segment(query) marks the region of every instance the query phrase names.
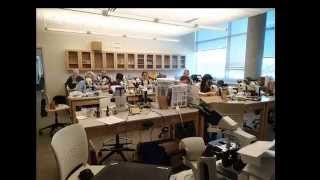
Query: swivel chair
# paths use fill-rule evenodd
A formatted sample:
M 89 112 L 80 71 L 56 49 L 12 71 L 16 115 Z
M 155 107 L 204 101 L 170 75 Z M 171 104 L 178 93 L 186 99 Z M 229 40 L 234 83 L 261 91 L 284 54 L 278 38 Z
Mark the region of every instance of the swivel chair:
M 90 169 L 95 175 L 105 167 L 103 166 L 95 166 L 87 164 L 88 158 L 88 142 L 86 133 L 83 127 L 79 124 L 73 124 L 58 131 L 53 137 L 51 142 L 51 146 L 53 150 L 58 166 L 60 180 L 78 180 L 78 177 L 81 171 L 85 169 Z
M 101 164 L 107 159 L 115 153 L 119 154 L 125 162 L 127 159 L 123 153 L 123 151 L 135 151 L 135 149 L 132 149 L 124 146 L 131 144 L 133 144 L 128 142 L 129 139 L 128 138 L 120 137 L 117 133 L 115 138 L 113 138 L 109 139 L 103 142 L 103 146 L 98 153 L 99 158 L 100 157 L 102 156 L 102 152 L 107 151 L 109 152 L 106 156 L 101 159 L 98 163 Z M 106 98 L 101 98 L 99 101 L 99 106 L 101 111 L 104 111 L 108 109 L 108 105 L 110 105 L 110 97 Z
M 55 123 L 40 129 L 39 131 L 39 135 L 41 135 L 43 134 L 43 130 L 51 128 L 49 135 L 50 134 L 52 137 L 54 133 L 58 128 L 67 126 L 70 123 L 60 123 L 58 120 L 58 112 L 61 111 L 69 111 L 70 107 L 67 105 L 66 104 L 66 98 L 67 97 L 58 95 L 58 96 L 53 97 L 53 101 L 55 105 L 55 108 L 53 109 L 48 108 L 48 105 L 44 103 L 42 105 L 46 112 L 53 112 L 55 116 Z M 47 98 L 46 94 L 44 94 L 46 97 Z

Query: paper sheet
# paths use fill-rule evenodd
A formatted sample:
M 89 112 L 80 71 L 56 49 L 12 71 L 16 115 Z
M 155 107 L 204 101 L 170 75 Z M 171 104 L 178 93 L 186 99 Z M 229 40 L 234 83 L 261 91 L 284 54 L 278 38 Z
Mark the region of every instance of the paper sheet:
M 79 121 L 80 120 L 87 119 L 89 117 L 80 115 L 76 117 Z
M 106 124 L 109 125 L 120 123 L 125 121 L 124 120 L 114 116 L 109 116 L 107 117 L 97 118 L 96 120 Z

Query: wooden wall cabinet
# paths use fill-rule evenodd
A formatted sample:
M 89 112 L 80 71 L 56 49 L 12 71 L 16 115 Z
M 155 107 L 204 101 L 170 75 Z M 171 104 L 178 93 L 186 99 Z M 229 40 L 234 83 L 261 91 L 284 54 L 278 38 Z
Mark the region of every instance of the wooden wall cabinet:
M 125 58 L 125 53 L 116 53 L 116 59 L 117 65 L 117 69 L 125 69 L 125 63 L 126 65 Z
M 162 69 L 163 67 L 163 60 L 162 55 L 158 54 L 156 54 L 155 57 L 155 68 L 158 69 Z
M 117 69 L 121 70 L 155 70 L 173 70 L 186 67 L 186 55 L 155 54 L 151 53 L 144 53 L 124 52 L 95 51 L 85 50 L 65 50 L 65 65 L 67 70 L 77 69 L 84 70 L 113 70 Z
M 80 54 L 79 52 L 74 50 L 75 51 L 71 50 L 66 50 L 65 53 L 65 61 L 66 69 L 70 70 L 71 69 L 81 68 L 79 66 L 79 58 Z
M 115 54 L 112 52 L 105 52 L 107 53 L 103 53 L 105 54 L 106 68 L 107 69 L 115 69 Z
M 136 68 L 136 54 L 132 53 L 128 53 L 126 54 L 127 62 L 127 67 L 125 68 L 130 69 L 132 70 Z
M 172 60 L 171 58 L 172 62 L 172 69 L 177 69 L 178 67 L 178 56 L 176 55 L 172 55 Z
M 94 52 L 93 53 L 93 69 L 96 70 L 103 70 L 105 67 L 105 61 L 104 54 L 101 52 L 96 51 Z
M 179 64 L 180 68 L 185 69 L 186 67 L 186 56 L 180 56 L 180 66 Z
M 155 65 L 154 60 L 154 55 L 152 54 L 147 54 L 146 57 L 146 63 L 147 61 L 146 65 L 147 65 L 146 69 L 154 69 L 154 63 Z
M 93 52 L 89 51 L 81 51 L 80 60 L 81 64 L 80 65 L 80 69 L 89 70 L 92 68 L 92 60 Z
M 170 69 L 171 65 L 170 59 L 170 55 L 164 55 L 164 69 Z
M 143 54 L 137 54 L 137 69 L 145 69 L 145 55 Z

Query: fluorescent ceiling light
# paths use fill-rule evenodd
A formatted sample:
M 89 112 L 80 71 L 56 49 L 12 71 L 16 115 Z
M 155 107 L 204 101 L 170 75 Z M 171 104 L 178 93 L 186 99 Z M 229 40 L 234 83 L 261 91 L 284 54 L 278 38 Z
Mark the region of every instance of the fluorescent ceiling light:
M 70 33 L 88 34 L 93 35 L 109 36 L 116 37 L 130 38 L 141 39 L 152 40 L 167 41 L 174 42 L 178 42 L 181 40 L 175 39 L 166 38 L 146 37 L 141 36 L 127 35 L 114 34 L 108 33 L 102 33 L 91 31 L 86 31 L 74 30 L 58 28 L 52 28 L 44 27 L 45 31 L 65 32 Z
M 48 31 L 64 32 L 74 33 L 87 34 L 87 31 L 73 30 L 66 29 L 54 28 L 47 28 L 46 26 L 45 30 Z
M 212 26 L 203 26 L 197 24 L 182 22 L 178 22 L 170 20 L 165 20 L 157 18 L 142 16 L 130 14 L 126 14 L 117 12 L 109 12 L 108 15 L 104 15 L 106 14 L 102 12 L 104 11 L 103 9 L 100 13 L 96 12 L 96 13 L 88 11 L 76 9 L 68 8 L 63 9 L 66 10 L 84 13 L 92 14 L 110 17 L 120 18 L 138 21 L 142 21 L 154 23 L 164 24 L 174 26 L 181 26 L 183 27 L 196 29 L 200 26 L 201 26 L 202 29 L 208 29 L 220 31 L 226 31 L 226 29 Z

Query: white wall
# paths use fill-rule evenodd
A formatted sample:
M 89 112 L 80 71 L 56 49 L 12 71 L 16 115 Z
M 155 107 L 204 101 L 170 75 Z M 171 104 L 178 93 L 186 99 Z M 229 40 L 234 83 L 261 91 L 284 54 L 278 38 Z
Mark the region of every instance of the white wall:
M 181 37 L 181 42 L 172 42 L 149 40 L 134 39 L 115 37 L 99 36 L 80 34 L 57 32 L 51 32 L 37 31 L 37 47 L 42 47 L 43 54 L 45 77 L 46 88 L 48 96 L 51 98 L 56 95 L 60 94 L 64 95 L 64 83 L 69 76 L 69 72 L 65 70 L 64 53 L 66 49 L 80 49 L 89 50 L 91 41 L 102 41 L 103 46 L 103 50 L 121 51 L 128 52 L 153 53 L 186 54 L 186 67 L 192 67 L 194 63 L 194 50 L 193 33 Z M 161 71 L 171 77 L 177 75 L 179 76 L 183 73 L 180 71 Z M 116 42 L 120 43 L 120 49 L 113 49 L 112 42 Z M 134 71 L 129 74 L 133 75 L 140 74 L 142 71 Z M 110 71 L 110 76 L 114 78 L 116 71 Z M 125 74 L 129 73 L 125 71 L 121 72 Z

